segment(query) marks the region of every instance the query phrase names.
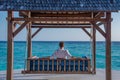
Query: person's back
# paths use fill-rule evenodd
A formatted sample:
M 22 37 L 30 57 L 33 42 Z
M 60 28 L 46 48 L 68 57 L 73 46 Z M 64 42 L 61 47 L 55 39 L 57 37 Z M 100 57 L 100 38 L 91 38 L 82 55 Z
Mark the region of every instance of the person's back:
M 68 50 L 64 50 L 64 43 L 62 42 L 59 43 L 60 49 L 56 50 L 52 55 L 50 58 L 54 59 L 53 58 L 55 59 L 58 58 L 70 59 L 72 57 Z

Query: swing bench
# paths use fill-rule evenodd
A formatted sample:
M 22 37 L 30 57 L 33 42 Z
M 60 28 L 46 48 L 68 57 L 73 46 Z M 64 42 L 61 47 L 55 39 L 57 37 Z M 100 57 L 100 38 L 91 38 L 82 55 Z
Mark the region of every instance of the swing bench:
M 43 73 L 48 74 L 93 74 L 92 70 L 91 59 L 90 59 L 85 56 L 81 58 L 80 57 L 78 58 L 65 59 L 61 58 L 54 59 L 50 59 L 50 57 L 42 58 L 29 58 L 25 59 L 25 65 L 27 65 L 25 70 L 25 67 L 24 70 L 21 72 L 24 74 L 45 74 Z M 91 29 L 91 33 L 92 35 L 92 31 Z M 27 41 L 27 45 L 28 47 L 28 43 Z M 92 30 L 92 27 L 91 28 Z M 91 37 L 90 38 L 91 40 Z M 29 55 L 29 52 L 28 53 Z
M 27 73 L 27 74 L 42 73 L 46 73 L 51 74 L 51 73 L 55 74 L 53 73 L 57 74 L 55 73 L 60 74 L 90 74 L 91 72 L 90 59 L 86 58 L 78 58 L 66 59 L 56 58 L 58 59 L 43 58 L 30 58 L 28 59 L 27 60 L 27 70 L 22 71 L 23 74 Z

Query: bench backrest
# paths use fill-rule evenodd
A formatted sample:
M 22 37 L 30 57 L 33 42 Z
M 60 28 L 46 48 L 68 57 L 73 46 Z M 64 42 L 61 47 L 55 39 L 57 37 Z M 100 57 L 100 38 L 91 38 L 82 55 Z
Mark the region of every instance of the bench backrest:
M 80 58 L 66 59 L 55 59 L 43 58 L 39 58 L 37 59 L 28 59 L 27 62 L 28 66 L 27 69 L 29 71 L 45 71 L 58 72 L 56 71 L 65 72 L 73 72 L 71 71 L 76 72 L 84 72 L 82 71 L 87 72 L 91 71 L 90 70 L 90 59 Z

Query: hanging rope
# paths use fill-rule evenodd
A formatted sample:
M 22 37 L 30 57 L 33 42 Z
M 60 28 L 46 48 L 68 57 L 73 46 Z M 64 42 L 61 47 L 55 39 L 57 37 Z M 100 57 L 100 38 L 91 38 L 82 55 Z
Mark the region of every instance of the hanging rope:
M 90 38 L 90 51 L 89 51 L 90 53 L 89 57 L 90 55 L 90 59 L 92 59 L 93 51 L 92 45 L 93 37 L 92 39 L 93 35 L 93 26 L 91 26 L 90 33 L 91 37 Z M 91 62 L 92 64 L 92 61 Z
M 91 26 L 90 33 L 91 37 L 90 38 L 90 59 L 92 59 L 93 53 L 93 43 L 92 45 L 93 39 L 93 26 Z M 94 13 L 92 13 L 92 18 L 94 18 Z M 92 64 L 92 61 L 91 62 Z
M 24 56 L 25 57 L 24 62 L 24 72 L 26 70 L 26 66 L 27 62 L 26 59 L 27 61 L 27 54 L 28 50 L 27 52 L 28 40 L 27 41 L 28 37 L 28 30 L 26 26 L 26 34 L 27 32 L 26 41 L 26 48 Z M 24 74 L 25 74 L 26 73 L 24 73 Z
M 93 36 L 92 32 L 93 34 L 93 28 L 92 30 L 93 27 L 91 25 L 90 32 L 90 36 L 91 34 L 90 41 L 89 45 L 90 43 L 89 51 L 89 58 L 92 59 L 92 52 L 93 54 L 92 47 L 92 38 L 91 37 Z

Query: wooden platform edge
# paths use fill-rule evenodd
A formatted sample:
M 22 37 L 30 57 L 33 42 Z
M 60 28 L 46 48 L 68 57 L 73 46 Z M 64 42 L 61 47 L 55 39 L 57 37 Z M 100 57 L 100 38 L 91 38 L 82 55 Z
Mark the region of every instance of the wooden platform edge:
M 23 74 L 92 74 L 92 72 L 73 72 L 75 71 L 69 72 L 64 72 L 60 71 L 62 72 L 52 71 L 24 71 L 24 70 L 20 72 Z

